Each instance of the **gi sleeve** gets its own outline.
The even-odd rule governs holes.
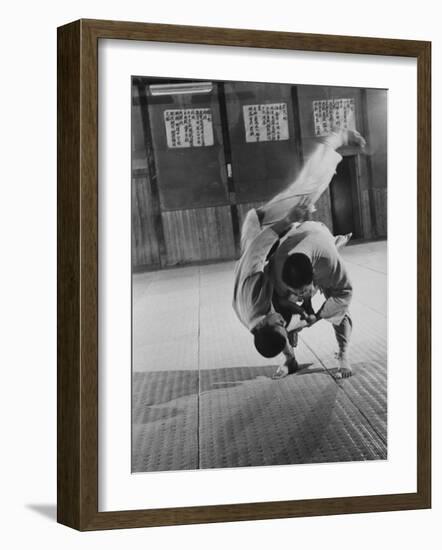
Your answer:
[[[273,248],[279,241],[279,237],[270,227],[265,229],[252,240],[238,262],[235,272],[235,280],[233,302],[233,307],[240,321],[251,331],[259,320],[270,312],[273,287],[264,271],[268,256]]]
[[[325,257],[320,258],[315,268],[315,283],[321,290],[326,298],[326,300],[318,313],[321,318],[327,320],[333,324],[339,324],[347,312],[351,302],[353,291],[352,285],[343,261],[337,252],[331,253]]]
[[[267,259],[274,246],[279,242],[279,236],[270,226],[260,232],[246,248],[240,261],[244,277],[244,278],[256,273],[262,272],[267,261]]]

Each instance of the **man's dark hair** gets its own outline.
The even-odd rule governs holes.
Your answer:
[[[277,355],[282,352],[286,344],[286,335],[285,330],[280,326],[274,326],[266,325],[254,332],[254,343],[257,350],[260,354],[267,358],[275,357]]]
[[[302,253],[293,253],[295,254],[289,255],[284,264],[282,271],[282,280],[289,286],[295,289],[311,283],[313,279],[313,269],[312,264],[308,256]]]

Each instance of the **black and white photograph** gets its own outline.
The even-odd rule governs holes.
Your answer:
[[[86,0],[59,2],[22,0],[3,4],[2,53],[2,143],[0,220],[2,240],[2,457],[3,545],[4,549],[85,550],[208,550],[268,550],[280,543],[321,550],[438,550],[442,521],[442,404],[437,389],[442,387],[442,285],[442,215],[442,154],[442,39],[439,4],[431,0],[399,4],[377,0],[361,5],[349,0],[307,2],[230,0],[214,5],[202,0],[157,2]]]
[[[148,472],[352,462],[387,460],[387,281],[387,124],[388,90],[284,83],[194,80],[137,75],[132,77],[131,133],[132,171],[131,175],[132,341],[132,473]]]

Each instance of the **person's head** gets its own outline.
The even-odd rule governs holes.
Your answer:
[[[311,295],[313,286],[313,269],[311,261],[308,256],[302,253],[296,253],[289,255],[284,263],[282,271],[282,280],[286,285],[295,291],[296,295],[300,298],[304,298]]]
[[[260,354],[267,358],[274,357],[283,351],[286,345],[287,340],[287,336],[285,328],[285,321],[279,313],[270,313],[260,322],[258,327],[253,331],[255,347]]]

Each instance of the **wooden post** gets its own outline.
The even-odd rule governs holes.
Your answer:
[[[152,207],[155,229],[158,245],[160,263],[160,267],[166,266],[167,252],[162,217],[158,183],[158,177],[153,149],[153,142],[150,121],[148,106],[148,98],[146,92],[146,83],[141,79],[134,80],[138,88],[143,131],[147,160],[147,167],[150,186],[150,194],[152,201]]]
[[[227,173],[227,183],[229,196],[230,208],[234,241],[236,255],[239,255],[240,251],[240,240],[241,230],[236,195],[232,170],[232,162],[231,147],[225,93],[224,83],[220,82],[217,85],[221,124]]]

